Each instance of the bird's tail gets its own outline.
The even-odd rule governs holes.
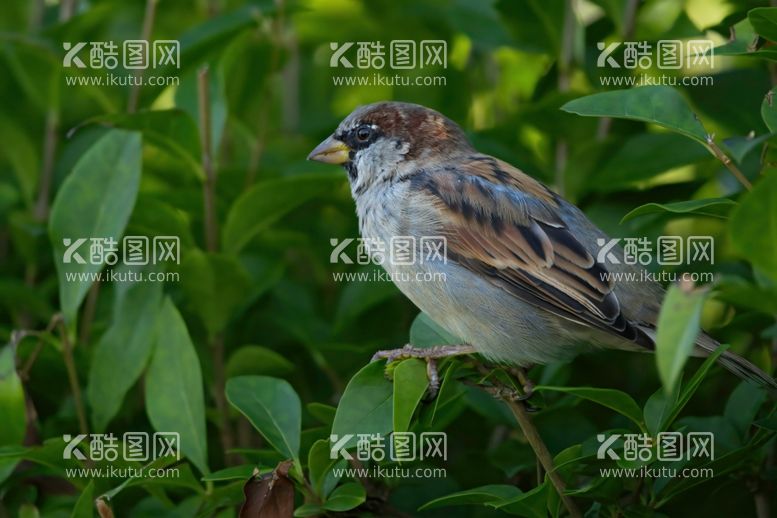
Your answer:
[[[772,394],[777,395],[777,381],[768,374],[747,360],[736,354],[729,351],[725,351],[718,357],[717,361],[725,368],[734,374],[743,379],[764,387],[768,389]],[[702,332],[699,336],[696,343],[697,349],[703,356],[707,356],[717,349],[721,345],[709,336]]]

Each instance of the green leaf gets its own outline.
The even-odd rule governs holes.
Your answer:
[[[711,367],[716,363],[718,357],[727,349],[729,345],[720,345],[713,353],[708,356],[690,379],[681,389],[678,383],[671,394],[667,394],[665,390],[659,390],[650,397],[645,405],[644,412],[648,432],[654,435],[659,432],[667,430],[693,396]]]
[[[80,247],[79,254],[85,264],[80,264],[74,255],[68,264],[63,263],[67,246],[64,241],[75,244],[78,239],[91,238],[120,240],[134,205],[139,186],[141,171],[141,137],[139,133],[119,130],[110,130],[79,159],[73,170],[63,183],[54,201],[49,222],[49,233],[54,252],[54,260],[59,276],[60,303],[67,323],[74,323],[77,310],[93,281],[87,277],[100,271],[104,264],[91,264],[88,249],[90,244]],[[66,274],[83,275],[88,278],[69,280]]]
[[[530,491],[502,502],[491,502],[487,504],[507,513],[532,518],[546,518],[548,515],[548,510],[549,504],[545,503],[549,501],[548,492],[548,483],[545,482]],[[551,494],[557,496],[554,489]]]
[[[240,196],[233,204],[228,214],[223,234],[223,246],[226,251],[234,254],[238,252],[257,234],[285,215],[311,199],[330,196],[344,184],[344,175],[338,174],[327,174],[302,175],[265,181],[257,184]]]
[[[180,266],[181,271],[182,287],[187,296],[188,301],[202,320],[208,333],[212,336],[222,331],[229,322],[238,308],[246,299],[248,294],[246,286],[250,285],[249,275],[235,257],[222,254],[208,253],[198,249],[191,249],[186,255]]]
[[[246,464],[238,466],[233,466],[207,474],[200,479],[204,481],[217,481],[240,480],[245,481],[252,477],[254,470],[256,466],[252,464]]]
[[[308,474],[310,482],[315,492],[319,497],[324,498],[332,491],[339,481],[340,477],[335,476],[333,468],[337,467],[346,467],[347,460],[338,456],[332,459],[329,440],[325,439],[320,439],[314,443],[309,452],[308,457]]]
[[[378,434],[387,435],[392,431],[393,405],[393,387],[391,382],[387,380],[384,374],[384,362],[372,362],[363,367],[349,382],[339,403],[332,428],[332,434],[341,437],[350,434],[355,434],[343,446],[347,448],[355,445],[357,441],[356,434]]]
[[[158,325],[153,353],[145,380],[146,408],[149,419],[155,430],[162,432],[178,432],[180,436],[180,449],[202,473],[208,473],[205,410],[202,375],[199,360],[184,322],[176,307],[169,298],[165,298],[158,316]]]
[[[562,110],[584,116],[610,117],[636,120],[656,124],[686,136],[706,146],[706,132],[701,124],[678,91],[669,86],[646,86],[624,90],[617,90],[599,93],[576,99],[567,103],[561,107]]]
[[[94,504],[94,482],[92,479],[81,493],[75,505],[71,514],[71,518],[90,518],[93,516]]]
[[[475,505],[498,502],[503,502],[518,497],[523,494],[519,488],[513,485],[501,485],[495,484],[482,486],[446,495],[432,500],[419,507],[418,511],[448,506],[471,505]]]
[[[366,499],[366,493],[363,486],[356,482],[352,482],[343,485],[336,488],[322,506],[323,509],[336,512],[343,512],[354,508],[362,504]]]
[[[26,428],[26,408],[24,392],[21,381],[16,371],[15,358],[15,348],[10,344],[0,349],[0,424],[0,446],[13,445],[21,445],[24,439]],[[12,473],[17,463],[14,459],[9,460],[0,459],[0,484]]]
[[[416,347],[432,347],[440,345],[461,345],[463,341],[448,332],[432,320],[429,316],[422,312],[417,315],[412,324],[410,330],[410,343]]]
[[[723,198],[709,198],[711,199],[693,200],[663,204],[655,203],[649,203],[636,208],[628,213],[622,218],[621,223],[642,215],[660,213],[685,214],[699,215],[725,219],[732,208],[738,205],[731,200]]]
[[[616,191],[642,183],[670,170],[712,158],[709,152],[703,147],[695,143],[690,143],[681,135],[665,132],[661,133],[642,133],[631,137],[615,149],[611,158],[595,169],[592,175],[586,182],[586,187],[592,191],[603,192]],[[661,149],[662,153],[656,153],[656,149]]]
[[[771,133],[777,132],[777,105],[776,107],[777,99],[774,95],[777,95],[777,87],[773,88],[765,95],[761,105],[761,115],[765,124]]]
[[[334,421],[334,418],[336,414],[336,407],[317,402],[313,402],[306,405],[308,412],[315,418],[322,423],[330,427]]]
[[[667,394],[671,394],[680,377],[686,360],[693,350],[697,336],[699,335],[701,314],[706,294],[703,290],[684,291],[679,285],[672,285],[668,290],[663,302],[658,318],[656,340],[656,361],[660,378]]]
[[[203,179],[205,175],[201,165],[201,153],[198,129],[194,120],[183,110],[174,109],[170,110],[161,110],[145,111],[131,114],[125,113],[102,115],[86,121],[82,126],[90,124],[98,124],[111,127],[142,132],[144,141],[158,147],[184,162],[190,171],[198,178]]]
[[[738,136],[725,139],[723,143],[726,151],[734,159],[737,164],[741,165],[746,157],[757,147],[775,136],[775,133],[767,133],[757,137],[753,136]]]
[[[734,247],[742,256],[747,258],[752,264],[774,280],[777,280],[777,173],[772,172],[758,181],[751,192],[747,193],[741,200],[740,205],[733,211],[729,224],[729,236]]]
[[[162,283],[154,282],[138,282],[136,283],[116,283],[111,326],[101,337],[96,345],[89,373],[89,381],[87,390],[91,411],[92,422],[96,432],[103,432],[110,421],[117,413],[127,392],[141,375],[151,355],[158,314],[162,304]],[[128,272],[131,268],[122,268]]]
[[[757,34],[772,42],[777,42],[777,8],[761,7],[752,9],[748,13],[748,20]]]
[[[408,431],[413,415],[429,384],[425,362],[417,359],[408,359],[400,362],[393,371],[393,432],[404,432]]]
[[[535,387],[535,391],[552,391],[570,394],[580,398],[589,400],[611,409],[632,420],[640,429],[644,429],[644,425],[641,409],[629,395],[623,392],[613,389],[582,387],[566,387],[544,386],[540,385]]]
[[[228,378],[245,375],[262,375],[278,377],[286,376],[295,370],[294,364],[278,353],[270,349],[256,345],[247,345],[239,348],[233,352],[230,356],[226,366],[226,373]]]
[[[286,380],[262,376],[242,376],[229,379],[226,385],[226,395],[230,404],[246,416],[253,426],[257,429],[273,448],[287,458],[295,460],[295,464],[299,464],[297,460],[299,456],[301,425],[301,403],[295,391]]]

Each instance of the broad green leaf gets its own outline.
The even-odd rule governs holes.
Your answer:
[[[217,157],[226,120],[226,101],[224,97],[224,81],[222,77],[221,67],[210,67],[208,74],[208,85],[210,117],[211,147],[210,152],[212,157]],[[193,69],[181,79],[175,93],[175,105],[188,113],[192,121],[200,121],[199,104],[199,70]]]
[[[161,432],[178,432],[180,436],[180,450],[203,474],[208,473],[205,410],[202,375],[199,360],[185,324],[177,309],[169,298],[165,298],[158,316],[156,336],[153,353],[145,379],[146,410],[150,421],[155,430]]]
[[[660,213],[666,213],[688,215],[699,215],[725,219],[732,208],[737,204],[731,200],[723,198],[710,198],[712,199],[692,200],[664,204],[654,203],[649,203],[636,208],[628,213],[622,218],[621,223],[642,215]]]
[[[700,331],[700,320],[706,293],[701,290],[686,291],[677,285],[672,285],[668,290],[661,307],[657,324],[656,347],[656,361],[660,378],[667,394],[671,393],[680,377],[687,358],[693,351],[696,339]]]
[[[15,358],[15,348],[10,344],[0,348],[0,424],[0,446],[21,445],[24,439],[26,427],[26,408],[24,392],[21,381],[16,371]],[[17,463],[16,459],[0,459],[0,485],[13,471]]]
[[[202,169],[200,143],[197,126],[193,119],[183,110],[174,109],[170,110],[157,110],[140,112],[131,114],[125,113],[102,115],[89,120],[82,125],[97,124],[128,130],[140,131],[143,135],[144,142],[152,144],[184,162],[190,171],[200,179],[204,178],[204,173]]]
[[[743,136],[733,137],[723,140],[724,147],[730,156],[734,159],[736,163],[741,165],[746,157],[755,149],[762,144],[775,136],[775,133],[767,133],[758,137],[750,136]],[[777,123],[777,120],[773,122]],[[762,112],[763,115],[763,107]]]
[[[429,384],[425,362],[417,359],[408,359],[400,362],[393,371],[393,432],[404,432],[408,431],[413,415]]]
[[[681,135],[665,132],[663,133],[642,133],[631,137],[615,150],[611,157],[596,168],[590,178],[586,180],[586,188],[592,191],[607,192],[619,190],[642,183],[670,170],[683,166],[700,162],[705,159],[712,159],[710,153],[703,147],[695,143],[690,143]],[[657,153],[656,149],[661,149],[662,153]]]
[[[711,367],[716,363],[718,357],[727,349],[729,345],[721,345],[711,354],[704,361],[687,383],[681,387],[677,383],[672,393],[668,395],[665,390],[660,389],[650,397],[645,405],[644,414],[648,432],[654,435],[659,432],[667,430],[693,396]]]
[[[162,304],[162,283],[154,282],[138,282],[134,283],[116,283],[111,325],[96,344],[89,374],[89,381],[87,392],[90,404],[92,422],[96,432],[103,432],[110,420],[118,413],[125,395],[141,375],[152,352],[158,314]],[[132,268],[122,268],[128,272]]]
[[[331,427],[336,413],[336,407],[317,402],[307,403],[306,408],[311,415],[319,421],[324,424]]]
[[[247,297],[248,293],[246,286],[250,285],[248,274],[240,263],[235,257],[222,254],[208,253],[198,249],[191,249],[184,258],[180,266],[182,287],[190,304],[203,322],[208,332],[211,336],[221,332]]]
[[[410,329],[410,343],[416,347],[432,347],[442,345],[459,345],[463,343],[463,340],[457,338],[435,323],[429,316],[424,313],[419,313],[414,320]]]
[[[295,391],[287,381],[280,379],[263,376],[241,376],[227,380],[226,395],[230,404],[246,416],[253,426],[257,429],[273,448],[287,458],[297,460],[299,455],[301,424],[301,403]]]
[[[580,398],[589,400],[613,410],[628,418],[636,424],[640,429],[644,428],[641,409],[629,395],[623,392],[613,389],[582,387],[564,387],[544,386],[540,385],[535,387],[535,391],[552,391],[570,394]]]
[[[683,366],[693,350],[700,328],[701,312],[703,308],[706,292],[701,290],[685,291],[679,286],[674,285],[669,287],[664,298],[658,318],[656,337],[656,364],[658,368],[658,374],[667,393],[671,393],[683,370]]]
[[[243,464],[245,465],[233,466],[207,474],[200,479],[204,481],[217,481],[240,480],[245,481],[252,477],[254,470],[257,466],[250,464]]]
[[[777,98],[774,97],[777,95],[777,87],[773,88],[765,95],[761,105],[761,115],[765,124],[771,133],[777,132]]]
[[[772,42],[777,42],[777,8],[769,7],[761,7],[748,10],[748,19],[756,33],[768,40]]]
[[[759,409],[766,399],[767,393],[760,387],[746,381],[742,381],[730,395],[725,407],[724,415],[738,432],[741,439],[744,440],[751,425],[755,419]]]
[[[352,482],[340,486],[335,489],[323,504],[321,508],[335,512],[342,512],[350,510],[362,504],[366,499],[366,493],[364,488],[359,482]]]
[[[432,500],[419,507],[419,511],[448,506],[471,505],[477,505],[496,502],[503,502],[518,497],[523,494],[519,488],[513,485],[487,485],[453,493]]]
[[[228,253],[237,253],[257,234],[285,215],[313,198],[330,196],[345,183],[344,175],[337,173],[302,175],[264,181],[255,185],[239,197],[233,204],[228,214],[223,234],[223,246]]]
[[[310,504],[304,504],[295,509],[293,516],[298,518],[302,518],[316,516],[320,516],[324,514],[324,510],[320,505],[316,504],[308,503]]]
[[[542,484],[525,493],[504,501],[498,502],[491,502],[486,504],[506,513],[533,518],[546,518],[548,515],[549,501],[547,475],[546,476],[546,481]],[[557,496],[553,488],[549,494]]]
[[[77,310],[93,281],[89,276],[97,274],[103,267],[102,263],[92,264],[89,251],[91,243],[88,238],[120,240],[135,203],[141,175],[141,137],[139,133],[120,130],[110,130],[79,159],[70,175],[66,178],[54,201],[49,221],[49,233],[54,253],[54,260],[59,276],[60,303],[67,323],[74,323]],[[74,245],[78,239],[87,239],[86,243],[77,250],[78,256],[66,257],[70,261],[65,264],[67,243]],[[66,278],[71,274],[78,277],[74,280]]]
[[[94,481],[92,480],[81,493],[75,505],[71,514],[71,518],[90,518],[93,516],[94,504]]]
[[[229,358],[226,365],[226,373],[228,378],[245,375],[262,375],[280,377],[290,374],[295,368],[294,364],[278,353],[270,349],[256,345],[247,345],[239,348],[232,353]]]
[[[772,279],[777,280],[777,174],[773,173],[766,175],[756,183],[752,191],[748,193],[741,199],[740,204],[733,212],[729,224],[729,234],[732,244],[739,253]]]
[[[608,117],[630,119],[656,124],[686,136],[704,145],[706,144],[706,132],[701,124],[678,91],[668,86],[646,86],[624,90],[617,90],[599,93],[573,100],[562,106],[562,110],[584,116]]]
[[[319,497],[324,498],[335,488],[340,478],[335,476],[333,468],[346,466],[347,460],[339,456],[332,458],[329,439],[322,439],[315,442],[310,449],[308,456],[308,477],[315,492]]]
[[[344,329],[358,317],[365,312],[386,301],[397,297],[400,293],[396,286],[391,282],[351,282],[346,285],[341,292],[335,316],[335,329]],[[358,272],[371,273],[382,267],[373,264]]]
[[[352,434],[351,438],[343,444],[344,449],[356,445],[357,439],[356,434],[381,434],[386,436],[392,431],[393,388],[392,383],[385,378],[384,371],[384,362],[372,362],[362,368],[349,382],[339,403],[332,428],[332,434],[341,437]]]

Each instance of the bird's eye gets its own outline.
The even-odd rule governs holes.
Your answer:
[[[356,129],[356,139],[360,142],[367,142],[371,138],[373,134],[373,130],[371,126],[367,125],[362,125]]]

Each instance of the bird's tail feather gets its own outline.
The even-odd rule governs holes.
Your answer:
[[[742,379],[753,382],[768,389],[773,394],[777,395],[777,381],[768,374],[747,360],[736,354],[729,351],[725,351],[719,356],[717,361],[725,368]],[[705,356],[707,356],[717,349],[720,344],[710,337],[702,332],[696,342],[697,349]]]

